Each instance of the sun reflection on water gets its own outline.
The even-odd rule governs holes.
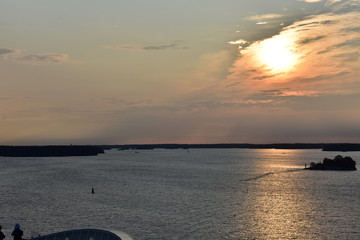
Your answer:
[[[265,176],[255,180],[249,189],[249,197],[251,200],[247,202],[248,206],[251,210],[249,220],[251,227],[254,231],[251,234],[254,239],[312,239],[316,238],[316,231],[311,217],[311,207],[309,207],[309,197],[304,186],[298,181],[297,176],[301,175],[300,171],[290,172],[295,168],[301,168],[292,165],[291,160],[297,154],[297,150],[285,150],[263,149],[258,151],[258,158],[262,160],[256,162],[259,173]],[[273,174],[265,175],[268,171]],[[288,172],[284,169],[290,170]]]

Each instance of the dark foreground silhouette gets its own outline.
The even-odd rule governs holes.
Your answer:
[[[316,163],[312,162],[311,163],[309,168],[304,167],[306,168],[304,169],[313,170],[357,170],[356,167],[356,161],[355,161],[350,157],[343,157],[340,155],[338,155],[333,159],[324,158],[323,162]]]
[[[63,146],[57,145],[59,146],[0,146],[0,156],[11,157],[52,157],[75,156],[92,156],[97,155],[105,152],[102,148],[95,146],[85,146],[73,145]]]
[[[11,235],[12,235],[14,240],[22,240],[23,232],[20,228],[20,225],[18,224],[16,224],[14,229]]]
[[[5,239],[5,235],[4,234],[1,230],[2,230],[2,226],[0,224],[0,240],[1,240]]]

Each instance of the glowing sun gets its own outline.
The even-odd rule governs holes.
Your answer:
[[[282,73],[290,71],[297,63],[299,60],[299,56],[295,50],[295,45],[293,39],[288,37],[278,35],[272,38],[267,39],[260,42],[256,45],[254,49],[255,51],[256,61],[262,65],[266,69],[272,73],[276,74],[277,73]]]

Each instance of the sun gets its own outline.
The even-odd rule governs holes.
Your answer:
[[[297,64],[299,60],[299,56],[296,52],[295,45],[293,39],[286,36],[282,36],[278,35],[271,38],[262,41],[257,44],[255,48],[256,61],[260,64],[267,70],[274,74],[280,73],[284,73],[290,71]]]

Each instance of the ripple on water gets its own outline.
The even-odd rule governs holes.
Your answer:
[[[128,151],[109,151],[105,154],[94,157],[43,158],[24,159],[20,158],[0,158],[0,165],[0,204],[1,208],[0,223],[8,237],[14,224],[20,222],[27,238],[31,231],[46,233],[68,229],[92,227],[123,230],[136,239],[294,239],[360,239],[360,211],[359,172],[328,172],[294,171],[303,167],[305,162],[318,161],[325,157],[332,157],[333,153],[328,153],[315,150],[290,150],[205,149],[188,151],[180,150],[163,150],[143,151],[138,154]],[[352,153],[353,159],[360,159],[360,153]],[[90,194],[93,186],[96,194]]]

